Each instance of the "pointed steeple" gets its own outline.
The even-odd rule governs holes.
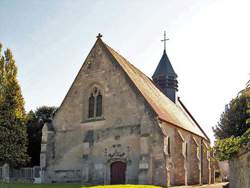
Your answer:
[[[157,77],[161,75],[170,76],[178,77],[177,76],[177,75],[174,70],[168,57],[166,53],[166,49],[165,51],[164,49],[163,54],[157,67],[152,77],[153,77],[154,80],[154,77]]]
[[[167,97],[175,103],[177,98],[176,93],[178,90],[178,86],[177,75],[174,70],[168,57],[165,48],[165,43],[164,45],[164,49],[163,54],[157,67],[152,77],[155,84]],[[165,32],[164,34],[164,44],[166,40],[165,36]]]

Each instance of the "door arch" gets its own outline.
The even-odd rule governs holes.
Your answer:
[[[111,183],[112,184],[125,184],[126,180],[126,163],[125,163],[121,161],[117,161],[112,163],[111,162],[110,169],[110,173],[111,179],[110,177]]]

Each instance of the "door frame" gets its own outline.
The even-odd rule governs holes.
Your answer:
[[[127,163],[125,161],[121,160],[115,160],[117,161],[112,161],[109,166],[110,175],[109,179],[110,177],[110,184],[112,184],[112,165],[114,165],[114,163],[119,163],[123,164],[125,169],[124,170],[124,184],[128,183],[127,182]]]

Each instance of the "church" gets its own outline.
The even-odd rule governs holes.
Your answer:
[[[172,66],[165,49],[158,65],[151,79],[138,69],[121,55],[105,43],[102,39],[102,35],[99,34],[95,43],[89,53],[69,90],[57,111],[51,123],[46,123],[43,128],[40,161],[43,182],[47,183],[68,182],[80,182],[84,185],[125,184],[142,184],[157,185],[165,187],[176,185],[208,184],[214,182],[214,172],[209,149],[210,141],[208,137],[177,95],[178,87],[177,75]]]

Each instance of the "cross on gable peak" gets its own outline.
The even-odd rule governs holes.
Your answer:
[[[101,35],[103,34],[99,33],[98,32],[97,39],[99,39],[103,36]]]

